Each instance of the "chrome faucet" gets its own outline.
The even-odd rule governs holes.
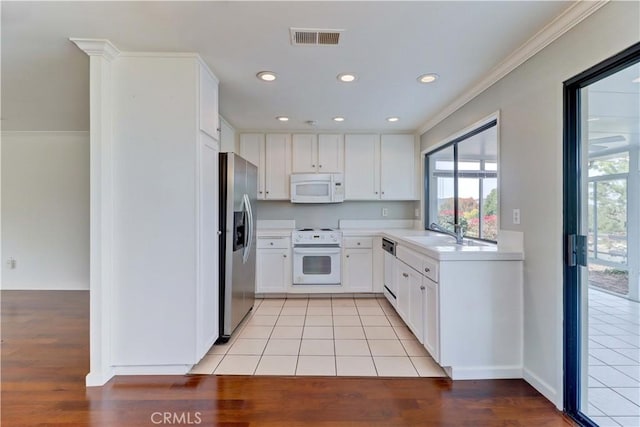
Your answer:
[[[429,227],[430,229],[438,231],[453,237],[456,239],[456,244],[463,245],[463,230],[461,224],[454,224],[454,232],[451,231],[435,223],[431,223]]]

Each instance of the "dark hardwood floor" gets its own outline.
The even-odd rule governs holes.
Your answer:
[[[363,426],[565,426],[574,424],[523,380],[463,381],[421,378],[364,378],[188,376],[154,376],[116,377],[103,387],[85,388],[84,381],[89,368],[88,292],[62,291],[2,291],[1,296],[1,423],[2,427],[39,425],[56,426],[141,426],[150,425],[259,426]]]

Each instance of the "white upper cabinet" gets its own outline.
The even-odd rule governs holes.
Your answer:
[[[375,200],[380,198],[380,152],[379,135],[375,134],[354,134],[345,136],[345,175],[344,179],[345,191],[345,199],[352,200]]]
[[[318,160],[318,142],[316,134],[294,134],[292,137],[292,172],[297,173],[312,173],[317,172]]]
[[[414,135],[384,135],[370,134],[368,135],[345,135],[345,198],[349,200],[418,200],[417,189],[415,142]]]
[[[240,156],[254,164],[258,167],[258,190],[257,199],[262,200],[290,200],[291,149],[291,134],[269,134],[255,133],[242,133],[240,137]]]
[[[240,156],[257,166],[258,170],[258,190],[257,199],[265,199],[265,139],[264,134],[258,133],[246,133],[240,135]]]
[[[318,172],[328,173],[343,172],[344,170],[344,142],[343,135],[339,134],[320,134],[318,137]]]
[[[342,135],[338,134],[294,134],[292,137],[292,172],[297,173],[326,173],[343,172],[344,166],[344,145]]]
[[[219,142],[220,136],[220,128],[218,106],[218,83],[216,78],[212,75],[210,71],[203,66],[199,66],[199,81],[200,85],[199,102],[200,124],[200,129]]]
[[[291,134],[266,134],[265,157],[265,199],[270,200],[290,200],[290,195],[291,154]]]
[[[380,143],[381,144],[380,183],[380,195],[382,200],[412,200],[417,199],[416,184],[416,166],[415,139],[413,135],[382,135]]]

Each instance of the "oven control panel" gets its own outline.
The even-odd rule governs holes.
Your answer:
[[[315,245],[341,245],[342,235],[339,231],[311,230],[297,230],[292,232],[292,239],[294,244]]]

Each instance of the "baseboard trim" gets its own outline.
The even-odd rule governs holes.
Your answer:
[[[142,365],[138,366],[114,366],[113,369],[114,375],[184,375],[188,373],[192,367],[192,365]]]
[[[529,370],[525,368],[523,371],[523,379],[538,391],[546,398],[552,402],[559,410],[563,410],[563,403],[561,400],[557,390],[544,381],[538,376]]]
[[[90,372],[85,378],[85,383],[86,387],[95,387],[104,386],[114,375],[113,371],[109,370],[108,372]]]
[[[473,379],[477,380],[484,379],[519,379],[523,378],[523,370],[521,366],[492,366],[470,367],[446,367],[445,372],[454,380],[469,380]]]

